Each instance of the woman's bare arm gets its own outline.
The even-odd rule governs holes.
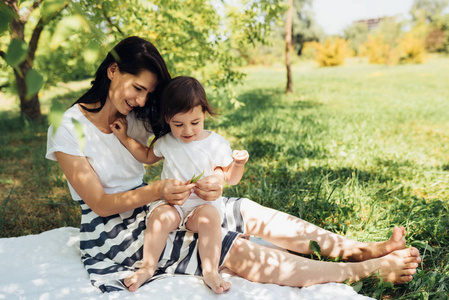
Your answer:
[[[124,212],[163,198],[167,200],[171,205],[182,205],[186,200],[190,194],[194,184],[187,184],[178,180],[172,179],[167,179],[153,182],[141,188],[124,192],[112,194],[106,194],[96,174],[85,157],[74,156],[61,152],[55,152],[55,155],[65,176],[77,193],[90,208],[96,213],[101,216],[109,216],[115,214]]]

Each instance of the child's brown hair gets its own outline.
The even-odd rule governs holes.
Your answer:
[[[162,129],[159,135],[157,134],[151,144],[152,146],[156,140],[171,131],[168,122],[174,116],[179,113],[184,113],[188,112],[199,105],[202,107],[202,111],[207,113],[212,116],[215,116],[216,114],[212,106],[208,103],[206,93],[203,87],[199,81],[192,77],[186,76],[180,76],[170,80],[168,84],[164,88],[161,98],[160,113],[160,124],[162,124]]]

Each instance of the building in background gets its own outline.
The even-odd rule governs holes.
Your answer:
[[[379,17],[381,18],[377,18],[365,19],[353,21],[353,24],[363,23],[367,25],[368,26],[368,30],[371,31],[375,28],[383,21],[392,18],[390,17]]]

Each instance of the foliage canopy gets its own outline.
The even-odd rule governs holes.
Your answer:
[[[1,14],[5,17],[0,24],[0,50],[6,49],[13,44],[15,49],[25,49],[36,28],[40,28],[43,39],[39,40],[36,60],[32,62],[37,70],[32,78],[36,78],[36,74],[42,74],[39,83],[44,81],[51,83],[91,77],[95,68],[113,45],[126,36],[137,35],[147,39],[154,43],[165,59],[169,68],[174,76],[182,74],[196,76],[204,85],[214,88],[228,88],[242,79],[243,75],[232,68],[239,63],[238,51],[242,48],[249,47],[256,42],[263,42],[270,27],[284,9],[280,0],[241,1],[241,4],[232,6],[222,1],[190,0],[156,0],[152,1],[134,0],[78,0],[44,0],[40,1],[8,1],[15,10],[3,4]],[[14,21],[21,22],[29,10],[32,17],[23,23],[24,28],[23,35],[18,42],[14,42]],[[22,63],[26,61],[25,56],[18,56],[12,61],[5,61],[11,67],[23,58]],[[3,38],[9,28],[10,38]],[[40,89],[35,87],[29,90],[35,93]],[[7,69],[2,65],[3,75]],[[24,87],[18,87],[19,92]]]

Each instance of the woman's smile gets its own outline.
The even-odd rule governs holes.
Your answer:
[[[125,100],[126,104],[130,107],[131,110],[139,106],[137,105],[133,105],[127,100]]]

